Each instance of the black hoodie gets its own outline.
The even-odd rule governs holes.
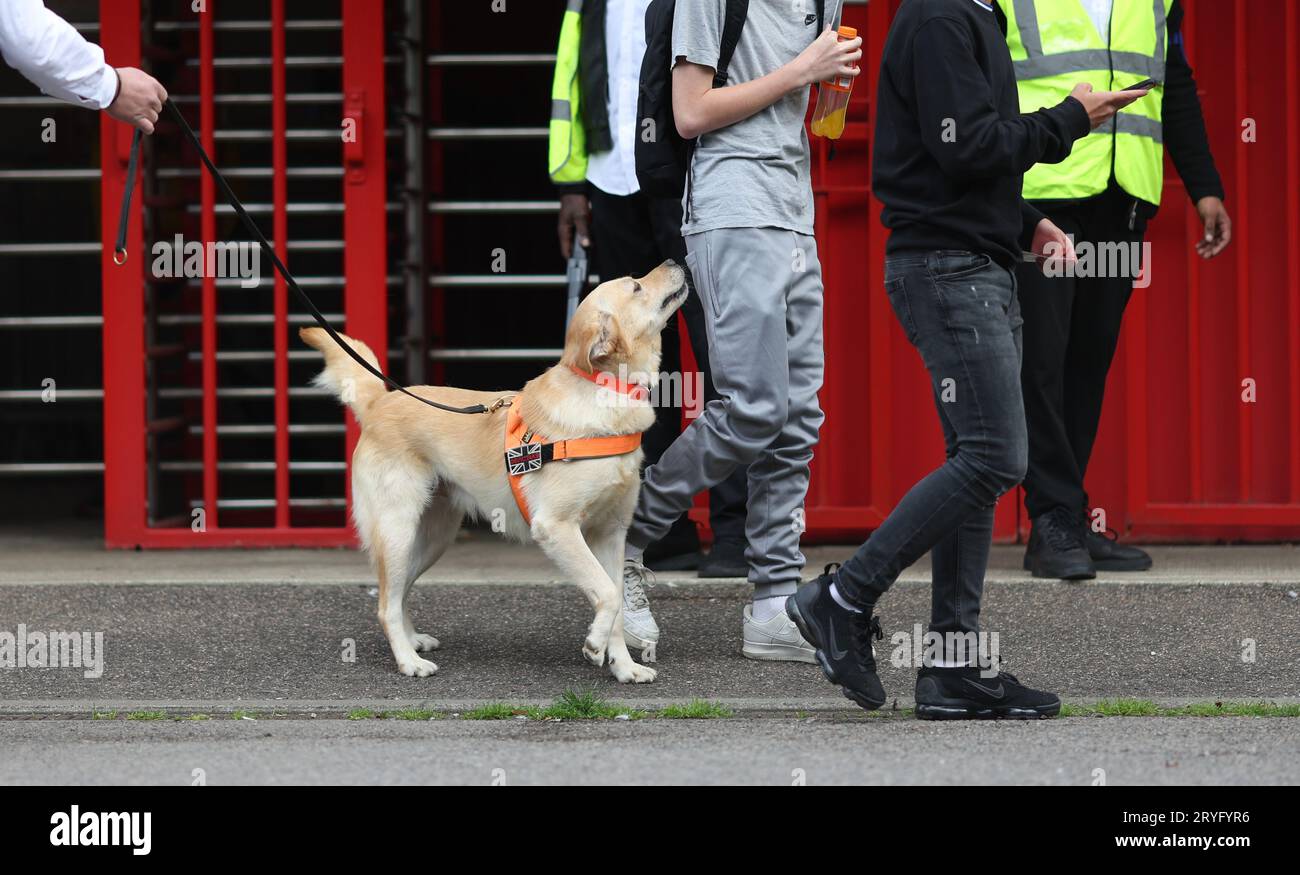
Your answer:
[[[883,52],[878,89],[873,161],[873,190],[884,205],[882,220],[891,230],[887,250],[965,250],[987,254],[1008,269],[1018,263],[1042,214],[1021,198],[1023,176],[1035,163],[1059,163],[1068,157],[1075,141],[1090,133],[1090,120],[1082,104],[1069,97],[1056,107],[1021,115],[1016,80],[1001,15],[976,0],[905,0],[891,27]]]

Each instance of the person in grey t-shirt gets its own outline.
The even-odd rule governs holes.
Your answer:
[[[796,589],[805,562],[799,546],[810,459],[824,417],[816,399],[823,375],[821,274],[814,237],[808,142],[803,123],[811,84],[838,76],[857,76],[861,39],[840,41],[835,31],[841,0],[825,0],[825,30],[818,34],[815,0],[753,0],[723,88],[713,88],[726,0],[676,0],[673,39],[673,99],[676,128],[684,138],[698,138],[683,206],[688,266],[705,312],[714,382],[719,395],[644,474],[644,483],[627,539],[624,584],[629,591],[642,592],[646,573],[640,556],[691,504],[695,495],[748,464],[747,559],[755,601],[743,611],[743,650],[750,658],[815,662],[814,652],[784,613],[784,602]],[[650,607],[641,597],[638,620],[644,628]]]

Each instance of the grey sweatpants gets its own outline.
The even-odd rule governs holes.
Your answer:
[[[774,228],[715,229],[687,236],[687,262],[705,313],[714,383],[719,394],[645,473],[643,486],[627,540],[629,556],[636,556],[664,535],[699,493],[722,481],[738,467],[748,466],[747,557],[756,598],[794,593],[805,561],[799,548],[809,464],[824,416],[816,399],[823,380],[822,314],[823,286],[814,237]]]

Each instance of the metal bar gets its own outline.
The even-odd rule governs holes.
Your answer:
[[[556,213],[560,207],[559,202],[551,200],[540,201],[507,200],[487,201],[489,200],[468,201],[431,200],[428,206],[429,212],[437,214],[490,213],[498,214],[513,213]]]
[[[202,327],[201,331],[204,359],[202,369],[202,419],[205,429],[202,442],[203,496],[208,530],[219,528],[218,497],[218,444],[217,440],[216,283],[213,277],[205,276],[201,293]],[[201,14],[199,23],[200,47],[200,104],[201,144],[210,156],[215,154],[215,104],[213,100],[215,85],[213,17],[217,0],[213,0],[207,12]],[[216,241],[215,183],[211,175],[206,173],[201,176],[201,238],[205,241]]]
[[[417,385],[426,383],[427,351],[425,296],[427,292],[427,265],[425,255],[425,143],[421,133],[425,126],[423,45],[423,0],[406,0],[404,36],[404,113],[403,122],[405,162],[404,211],[406,241],[404,267],[406,318],[404,345],[406,356],[406,383]]]
[[[291,178],[340,178],[344,175],[341,167],[311,167],[291,167],[286,170],[286,175]],[[222,171],[227,178],[272,178],[272,168],[230,168]],[[203,172],[200,168],[159,168],[158,173],[159,178],[196,178]]]
[[[287,30],[337,30],[342,28],[342,21],[337,19],[291,19],[282,23],[281,27]],[[274,25],[274,21],[252,20],[228,20],[214,23],[214,31],[252,31],[263,32]],[[189,31],[198,28],[197,22],[189,21],[159,21],[154,23],[154,30],[161,32]]]
[[[217,360],[222,364],[228,364],[237,361],[246,364],[255,361],[274,361],[279,353],[273,350],[217,350]],[[321,359],[321,354],[315,350],[289,350],[286,357],[291,361],[314,361],[318,364]],[[389,350],[389,359],[406,359],[406,350]],[[194,361],[203,361],[203,353],[196,351],[186,353],[187,360]]]
[[[28,243],[8,244],[0,244],[0,255],[99,255],[102,251],[102,242],[89,242]]]
[[[1289,355],[1290,471],[1290,500],[1300,506],[1300,4],[1288,3],[1285,7],[1285,26],[1286,80],[1290,97],[1286,111],[1287,138],[1286,144],[1290,183],[1287,187],[1287,240],[1289,339],[1287,350]]]
[[[302,92],[285,94],[286,103],[295,104],[340,103],[343,95],[339,92]],[[250,104],[255,105],[272,103],[274,95],[267,93],[248,93],[246,94],[232,94],[216,95],[214,101],[217,105],[238,104]],[[179,95],[170,97],[176,104],[195,104],[199,102],[199,95]]]
[[[565,275],[508,274],[469,275],[465,274],[436,274],[429,277],[429,285],[442,288],[461,287],[563,287],[568,283]],[[599,284],[599,277],[591,275],[588,280],[594,284]]]
[[[116,403],[118,399],[115,394],[107,395],[103,389],[72,389],[58,388],[57,393],[57,398],[60,403],[68,401],[105,401],[105,409],[104,418],[106,425],[111,418],[116,419],[107,408],[110,400]],[[0,390],[0,402],[43,401],[44,390],[35,389]],[[142,425],[137,425],[136,430],[143,434]],[[110,446],[106,441],[106,447]]]
[[[427,110],[429,123],[437,127],[447,120],[445,109],[447,73],[443,65],[433,65],[429,73]],[[428,145],[429,190],[435,202],[447,191],[447,149],[444,142],[435,140]],[[430,270],[444,270],[447,264],[446,218],[431,209],[431,250],[428,263]],[[440,341],[447,336],[446,295],[438,286],[431,286],[428,324],[431,337]],[[425,23],[425,37],[434,56],[445,47],[447,8],[442,4],[437,4],[430,11],[429,19]],[[446,383],[446,366],[434,358],[428,378],[435,386]]]
[[[272,140],[273,132],[268,128],[225,128],[216,130],[215,135],[216,140],[224,142],[247,142],[268,141]],[[295,141],[319,141],[326,142],[337,141],[340,136],[340,130],[332,128],[296,128],[286,132],[287,139]],[[383,132],[385,137],[396,139],[401,135],[397,128]],[[195,130],[200,136],[203,131]]]
[[[559,348],[490,348],[468,349],[445,349],[430,350],[429,357],[436,361],[525,360],[556,360],[562,355],[563,350]]]
[[[103,317],[98,315],[92,316],[42,316],[0,317],[0,329],[9,328],[58,328],[58,329],[75,327],[98,328],[103,325]]]
[[[217,325],[255,325],[272,324],[274,319],[272,314],[260,313],[248,314],[218,314]],[[193,314],[170,314],[159,316],[158,324],[174,326],[201,324],[201,317]],[[313,317],[308,314],[289,314],[289,325],[308,325],[315,324]],[[326,318],[334,324],[343,321],[343,315],[338,313],[325,313]]]
[[[23,463],[0,463],[0,476],[27,475],[74,474],[96,474],[105,471],[105,464],[101,462],[58,462],[36,463],[25,462]]]
[[[43,169],[0,170],[0,180],[11,181],[26,181],[39,182],[62,181],[92,181],[101,179],[101,170],[97,168],[51,168]],[[0,107],[4,103],[0,101]]]
[[[284,0],[272,0],[271,8],[272,74],[272,128],[275,133],[272,141],[273,197],[275,208],[273,226],[276,254],[288,266],[287,185],[287,153],[286,134],[287,128],[285,51],[285,15]],[[285,281],[276,270],[274,274],[273,300],[274,312],[274,379],[276,392],[274,409],[275,427],[274,451],[276,464],[275,485],[275,526],[288,529],[290,522],[288,363],[288,293]]]
[[[475,140],[480,139],[503,140],[530,139],[546,139],[549,135],[549,130],[544,127],[430,127],[426,133],[429,140]]]
[[[220,499],[220,509],[242,510],[273,509],[276,505],[276,499]],[[346,499],[341,498],[299,498],[291,500],[290,505],[294,508],[316,509],[327,508],[346,508]],[[196,506],[198,502],[191,502],[191,506]]]
[[[145,530],[147,497],[143,467],[145,455],[145,413],[142,364],[144,347],[142,256],[119,267],[112,262],[113,236],[125,183],[131,128],[100,114],[100,208],[102,308],[102,390],[59,390],[60,401],[102,399],[104,474],[104,538],[109,546],[134,546]],[[100,0],[98,8],[101,23],[100,41],[107,58],[120,65],[138,64],[142,56],[139,4]],[[128,219],[127,249],[129,253],[143,254],[141,198],[135,198]],[[22,400],[3,397],[8,393],[0,392],[0,400]]]
[[[271,58],[264,56],[249,56],[245,57],[227,57],[212,59],[212,66],[218,69],[241,68],[266,68],[271,62]],[[343,63],[343,59],[339,56],[323,55],[313,55],[309,56],[290,56],[285,59],[286,66],[297,68],[335,67]],[[185,64],[192,67],[199,65],[199,60],[193,59],[187,59]]]
[[[1245,138],[1238,135],[1235,140],[1236,156],[1236,191],[1238,208],[1235,220],[1237,243],[1235,250],[1237,280],[1236,287],[1236,342],[1237,383],[1251,375],[1250,341],[1251,337],[1251,282],[1249,215],[1249,160]],[[1238,430],[1238,494],[1243,503],[1249,501],[1253,490],[1253,404],[1239,403],[1237,420]],[[1234,8],[1234,44],[1235,58],[1240,70],[1244,70],[1250,49],[1247,39],[1246,3],[1235,3]],[[1236,119],[1249,117],[1249,76],[1239,74],[1235,78],[1234,101]]]
[[[320,202],[306,202],[286,204],[286,211],[291,214],[310,215],[343,214],[346,208],[344,203]],[[254,202],[244,204],[246,211],[250,214],[272,214],[275,206],[271,203]],[[234,215],[234,209],[228,205],[218,204],[215,209],[216,214],[227,215]],[[186,212],[192,214],[201,212],[201,207],[196,205],[186,206]],[[392,211],[396,211],[401,208],[399,204],[394,203],[391,207]]]
[[[454,66],[552,66],[556,60],[556,53],[430,53],[426,59],[426,63],[431,66],[447,67]]]
[[[331,277],[309,277],[308,281],[298,280],[299,285],[304,288],[343,288],[346,283],[343,278]],[[216,284],[219,289],[255,291],[265,288],[260,277],[258,284],[250,286],[244,286],[243,281],[237,278],[222,278],[216,280]],[[385,286],[400,286],[401,280],[398,276],[384,278]],[[185,287],[196,288],[200,286],[200,280],[184,282]],[[152,281],[160,285],[170,285],[176,281],[169,279]]]
[[[361,161],[347,165],[344,184],[344,238],[346,245],[343,270],[347,279],[344,306],[348,333],[365,340],[377,353],[381,367],[386,369],[387,331],[386,294],[386,185],[384,16],[375,12],[372,0],[342,0],[343,34],[342,90],[345,96],[344,113],[357,112],[357,141],[352,155]],[[353,417],[347,417],[346,457],[349,466],[360,433]],[[349,467],[348,498],[351,504],[351,480]]]
[[[276,427],[271,424],[219,424],[218,435],[224,437],[262,437],[273,436],[276,432]],[[343,423],[299,423],[290,425],[288,429],[290,435],[299,436],[338,436],[346,433]],[[188,426],[187,433],[192,436],[200,436],[203,432],[203,426],[196,424]]]
[[[275,461],[219,461],[218,470],[224,473],[250,473],[273,472],[277,470]],[[342,461],[333,462],[317,461],[294,461],[289,464],[293,473],[331,473],[346,471],[346,463]],[[202,461],[179,460],[160,462],[160,469],[166,472],[196,473],[201,471],[206,474],[206,467]],[[209,519],[216,513],[208,513]]]

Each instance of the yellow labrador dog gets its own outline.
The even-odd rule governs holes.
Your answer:
[[[349,406],[363,429],[352,459],[353,522],[378,578],[380,620],[401,674],[424,677],[433,674],[438,666],[418,654],[439,648],[436,637],[417,632],[405,603],[415,580],[438,560],[455,537],[466,515],[502,521],[509,537],[535,541],[566,577],[578,585],[596,612],[581,650],[594,665],[607,665],[618,682],[652,682],[657,672],[633,661],[624,641],[622,622],[622,564],[625,536],[638,496],[642,455],[639,446],[624,454],[547,464],[517,480],[532,518],[527,522],[512,491],[504,451],[508,413],[513,410],[530,431],[552,442],[608,436],[638,435],[652,425],[655,414],[645,391],[620,394],[592,375],[658,375],[661,331],[688,294],[685,270],[669,260],[641,279],[623,278],[604,282],[583,301],[569,327],[561,361],[516,393],[484,392],[445,387],[415,386],[413,393],[450,406],[465,407],[510,398],[511,404],[486,414],[459,414],[438,410],[386,387],[352,360],[318,327],[302,329],[301,339],[324,354],[325,368],[315,381]],[[374,353],[361,341],[347,339],[352,348],[377,367]]]

